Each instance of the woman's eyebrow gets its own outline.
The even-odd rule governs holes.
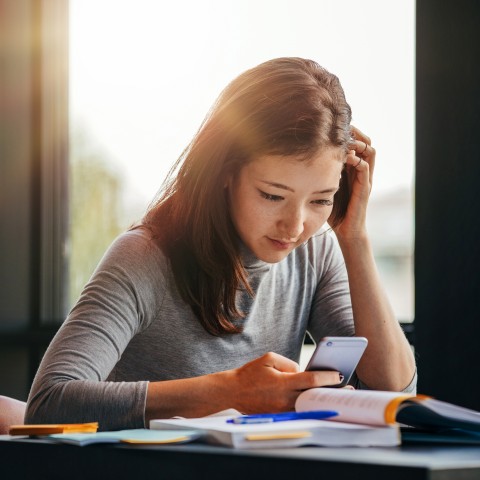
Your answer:
[[[290,191],[294,193],[295,191],[294,189],[288,186],[279,183],[266,181],[260,181],[263,183],[270,186],[285,190]],[[333,188],[328,188],[323,190],[317,191],[312,192],[312,194],[318,194],[335,193],[338,189],[338,187],[331,187]]]
[[[292,191],[290,192],[294,192],[296,191],[292,188],[282,184],[274,182],[264,181],[262,180],[261,182],[267,185],[285,190]]]

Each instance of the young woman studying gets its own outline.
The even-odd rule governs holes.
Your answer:
[[[376,153],[368,137],[350,124],[351,112],[338,78],[308,59],[278,58],[256,66],[233,80],[219,96],[191,143],[187,147],[141,222],[113,242],[46,352],[31,389],[26,414],[26,423],[99,422],[101,430],[148,427],[149,419],[179,415],[193,418],[233,407],[243,413],[279,412],[293,409],[295,399],[303,389],[340,383],[339,372],[300,372],[297,362],[307,331],[316,341],[325,336],[365,336],[369,342],[352,382],[356,388],[414,391],[416,382],[415,364],[411,349],[393,313],[379,280],[365,223]]]

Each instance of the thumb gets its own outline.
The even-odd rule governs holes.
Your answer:
[[[300,369],[299,364],[281,355],[277,354],[273,352],[270,352],[261,357],[263,361],[263,365],[270,367],[282,372],[293,373],[297,373]]]

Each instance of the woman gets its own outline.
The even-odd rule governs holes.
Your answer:
[[[316,340],[327,335],[356,335],[368,337],[369,345],[357,369],[356,388],[414,391],[415,387],[415,364],[410,348],[394,316],[379,281],[365,225],[375,154],[369,138],[350,125],[351,113],[338,79],[314,62],[298,58],[278,58],[264,63],[240,75],[224,90],[170,174],[156,202],[150,207],[140,225],[119,237],[109,249],[47,351],[38,371],[29,397],[26,421],[34,423],[99,421],[101,430],[146,427],[150,419],[178,415],[195,417],[230,408],[246,413],[292,410],[297,394],[304,389],[340,383],[340,372],[299,372],[298,360],[306,331]]]

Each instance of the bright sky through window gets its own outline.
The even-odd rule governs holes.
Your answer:
[[[301,56],[311,58],[339,76],[353,110],[353,123],[371,136],[378,153],[374,192],[412,185],[414,163],[414,1],[388,2],[381,0],[199,0],[167,2],[151,0],[72,0],[70,9],[72,116],[102,144],[119,167],[128,183],[131,195],[149,198],[155,193],[168,169],[192,137],[218,93],[236,75],[262,61],[279,56]]]

